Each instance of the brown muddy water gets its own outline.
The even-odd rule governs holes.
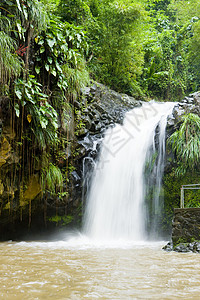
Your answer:
[[[122,300],[129,299],[200,299],[200,254],[186,253],[165,252],[161,249],[167,242],[151,242],[132,243],[123,241],[116,243],[109,243],[105,244],[100,242],[91,241],[83,236],[76,236],[66,240],[41,242],[6,242],[0,243],[0,299],[99,299],[118,299]]]

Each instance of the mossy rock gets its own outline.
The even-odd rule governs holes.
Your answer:
[[[29,201],[31,201],[36,198],[36,197],[41,191],[41,186],[39,182],[39,178],[38,175],[34,175],[36,174],[32,175],[28,183],[27,188],[24,193],[21,193],[20,202],[20,206],[24,206],[28,204]]]

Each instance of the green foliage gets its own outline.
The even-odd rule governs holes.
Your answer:
[[[198,0],[193,0],[192,2],[185,0],[172,0],[170,6],[170,8],[176,11],[176,15],[177,17],[176,21],[179,23],[185,23],[185,24],[192,18],[196,17],[196,19],[199,15],[200,9],[200,4]]]
[[[70,0],[66,1],[64,0],[60,0],[60,3],[58,9],[58,13],[62,18],[63,21],[67,20],[70,23],[74,23],[72,24],[79,25],[85,23],[91,16],[90,8],[88,5],[88,1],[80,0]]]
[[[30,30],[30,28],[36,32],[38,32],[45,29],[47,25],[48,21],[48,16],[46,12],[45,6],[40,1],[36,0],[26,0],[21,3],[21,1],[17,0],[16,1],[16,3],[18,8],[17,12],[17,16],[20,17],[16,20],[16,24],[19,29],[19,33],[23,34],[23,28],[27,29],[25,30]],[[20,28],[21,25],[22,31]]]
[[[50,13],[55,13],[55,12],[57,9],[60,3],[60,0],[40,0],[40,2],[42,2],[46,10]]]
[[[89,74],[86,68],[85,61],[81,56],[82,55],[77,55],[76,58],[76,67],[74,68],[70,67],[70,64],[65,64],[62,68],[64,74],[68,79],[68,88],[67,92],[69,95],[73,95],[73,98],[76,98],[77,92],[78,94],[80,90],[89,84]]]
[[[49,77],[53,85],[60,89],[64,93],[74,93],[78,92],[83,85],[87,84],[89,80],[89,76],[85,66],[85,62],[83,56],[84,49],[88,48],[85,40],[85,36],[84,32],[81,27],[76,27],[66,22],[60,24],[59,20],[51,20],[47,32],[44,32],[35,39],[38,48],[37,53],[38,57],[36,58],[35,69],[36,74],[40,76]]]
[[[199,162],[200,158],[200,117],[195,114],[190,113],[182,117],[183,122],[179,130],[175,131],[171,136],[169,140],[171,144],[172,149],[176,156],[178,161],[178,165],[177,174],[184,174],[188,170],[193,170],[198,169]]]
[[[161,0],[73,0],[68,1],[62,0],[39,0],[13,1],[3,0],[0,10],[0,53],[2,58],[0,63],[1,81],[5,83],[14,76],[19,76],[21,72],[19,54],[25,62],[26,69],[31,68],[30,73],[35,72],[38,81],[43,84],[47,77],[47,95],[52,90],[59,89],[63,97],[74,98],[81,86],[88,83],[88,68],[92,77],[119,91],[140,96],[145,95],[164,99],[177,100],[190,91],[196,91],[199,87],[200,69],[199,32],[200,24],[198,18],[200,7],[198,0],[194,0],[193,5],[189,1]],[[35,56],[32,64],[28,66],[30,48]],[[20,52],[19,47],[23,41],[25,52]],[[30,43],[35,37],[35,45]]]
[[[179,208],[180,206],[180,202],[181,186],[184,185],[189,184],[198,183],[200,179],[200,174],[198,171],[190,172],[192,171],[187,172],[183,175],[177,176],[177,173],[175,168],[173,168],[169,173],[165,174],[164,178],[163,179],[163,183],[165,204],[165,210],[166,220],[170,220],[168,221],[171,222],[173,214],[173,209],[175,208]],[[198,190],[185,190],[184,193],[185,203],[185,207],[199,207],[200,203],[199,202],[200,191]],[[170,223],[167,224],[170,225]]]
[[[74,219],[73,216],[69,215],[65,216],[54,216],[49,218],[49,221],[52,222],[56,223],[57,226],[65,226],[71,223],[73,220]]]
[[[42,164],[41,175],[41,184],[43,192],[47,192],[47,191],[54,195],[56,195],[57,192],[62,190],[63,182],[63,177],[61,171],[58,167],[51,163],[50,163],[46,160],[44,160]]]
[[[98,79],[115,89],[130,93],[139,92],[139,87],[136,78],[140,73],[143,60],[143,55],[139,38],[139,27],[141,24],[144,13],[144,10],[141,4],[131,0],[129,1],[112,1],[106,2],[100,6],[98,17],[98,24],[99,28],[95,27],[99,35],[94,41],[95,45],[94,52],[95,57],[90,65],[95,72]]]
[[[174,13],[170,13],[168,5],[168,1],[164,1],[165,5],[165,11],[159,10],[157,6],[155,10],[150,10],[150,14],[153,13],[150,25],[150,32],[144,40],[145,60],[141,84],[149,95],[165,99],[174,100],[181,99],[186,92],[190,87],[191,76],[189,74],[189,64],[187,54],[188,41],[187,43],[190,30],[187,26],[181,26],[174,23]],[[156,3],[153,0],[153,5]]]
[[[12,28],[12,24],[11,20],[12,18],[13,17],[9,18],[3,15],[2,14],[0,9],[0,79],[1,87],[4,87],[5,84],[9,84],[12,78],[19,76],[21,69],[21,65],[22,67],[21,61],[17,55],[15,51],[17,46],[16,41],[10,36]],[[0,93],[4,93],[5,91],[4,89],[0,88]]]
[[[19,76],[21,69],[21,62],[16,53],[15,54],[16,45],[15,41],[8,35],[4,32],[0,30],[0,58],[1,56],[0,63],[0,80],[1,84],[5,84],[11,80],[11,78],[13,78]]]
[[[188,84],[187,89],[190,91],[196,91],[200,88],[199,80],[200,76],[199,67],[200,48],[199,47],[199,34],[200,22],[199,18],[200,10],[200,4],[198,0],[195,0],[191,2],[186,0],[178,1],[172,0],[170,6],[176,13],[176,26],[182,29],[179,36],[185,43],[184,49],[187,62],[188,62],[188,75],[187,73],[188,80]],[[183,28],[187,34],[183,35],[182,32]]]
[[[24,80],[18,79],[15,83],[15,94],[19,100],[15,105],[16,116],[19,117],[21,109],[21,107],[25,107],[25,116],[30,125],[33,132],[35,136],[36,141],[38,142],[38,146],[44,150],[48,145],[56,143],[57,139],[58,119],[57,112],[48,101],[48,97],[46,94],[42,93],[41,89],[42,85],[38,83],[33,75],[29,75],[28,80]]]

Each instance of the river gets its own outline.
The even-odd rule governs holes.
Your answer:
[[[0,299],[60,299],[118,299],[122,300],[129,299],[199,299],[200,289],[200,260],[199,254],[187,253],[166,252],[161,249],[167,242],[142,242],[134,243],[122,241],[117,243],[106,244],[89,240],[83,236],[77,236],[62,240],[53,241],[15,242],[10,241],[0,243],[0,280],[1,284],[0,293]]]

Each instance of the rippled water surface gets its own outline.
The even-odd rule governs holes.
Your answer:
[[[188,253],[168,253],[161,250],[166,242],[152,243],[142,243],[134,244],[123,242],[106,245],[102,243],[91,242],[83,237],[77,237],[66,241],[46,242],[8,242],[0,243],[0,299],[113,299],[184,299],[200,299],[200,254]]]

